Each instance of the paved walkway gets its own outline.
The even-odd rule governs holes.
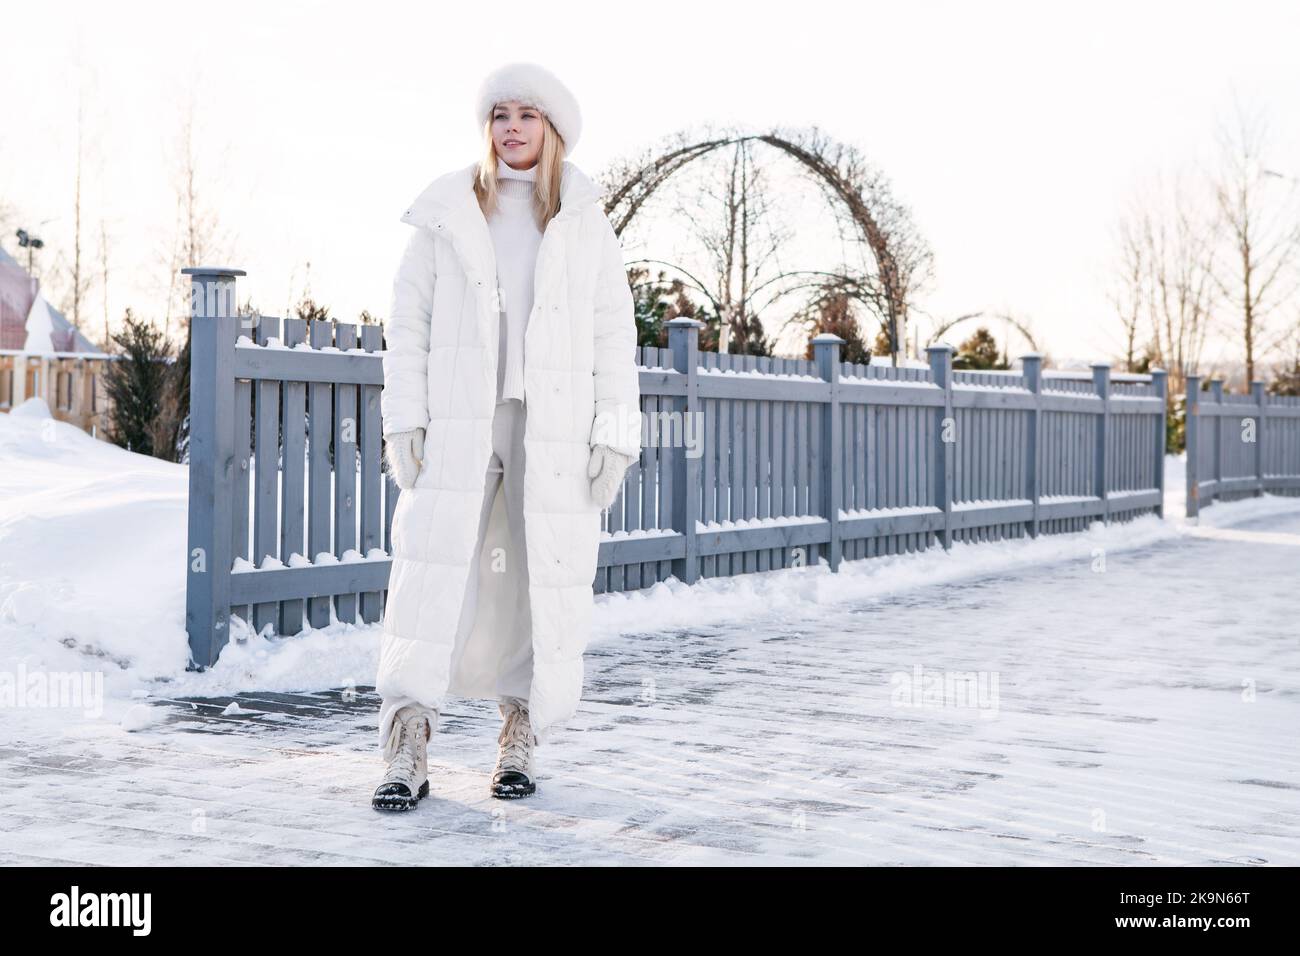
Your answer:
[[[450,709],[430,749],[432,795],[413,813],[380,815],[367,806],[381,767],[374,745],[377,700],[372,694],[240,695],[242,713],[222,714],[230,700],[169,703],[168,722],[155,730],[112,736],[57,735],[44,746],[19,723],[0,742],[0,863],[483,864],[786,864],[1300,864],[1300,629],[1295,601],[1300,574],[1300,513],[1109,555],[1102,573],[1089,558],[850,604],[811,617],[775,610],[764,627],[719,625],[623,637],[591,648],[581,714],[540,755],[539,794],[510,804],[486,796],[498,722],[494,706],[464,701]],[[975,672],[973,699],[951,680],[965,672]]]

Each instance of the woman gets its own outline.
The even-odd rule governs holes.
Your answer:
[[[392,561],[377,682],[382,701],[379,736],[388,769],[372,800],[377,809],[411,810],[427,792],[426,746],[448,695],[496,699],[503,722],[490,793],[503,799],[534,793],[533,749],[576,710],[581,691],[598,547],[600,512],[611,504],[641,447],[633,306],[620,246],[590,178],[565,158],[577,143],[582,123],[576,99],[554,75],[536,64],[516,63],[499,68],[482,82],[475,112],[485,138],[484,159],[434,179],[401,218],[415,228],[398,269],[384,352],[383,430],[389,469],[401,491],[393,518]]]

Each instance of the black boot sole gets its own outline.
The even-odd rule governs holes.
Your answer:
[[[536,790],[535,784],[530,783],[526,785],[516,786],[494,784],[491,788],[491,795],[496,798],[501,799],[519,799],[534,794]]]
[[[423,782],[415,797],[405,797],[398,795],[375,795],[372,799],[372,808],[383,811],[405,811],[415,809],[420,799],[426,797],[429,792],[429,785],[427,779]]]

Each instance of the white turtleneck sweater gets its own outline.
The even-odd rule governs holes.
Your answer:
[[[524,333],[534,298],[534,275],[537,256],[543,234],[537,225],[532,205],[537,169],[536,165],[526,170],[515,170],[498,157],[498,202],[488,224],[495,251],[497,270],[497,287],[501,305],[497,384],[497,400],[524,399],[523,362]]]

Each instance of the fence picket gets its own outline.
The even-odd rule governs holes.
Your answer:
[[[307,522],[308,550],[307,558],[314,565],[320,555],[330,553],[332,545],[331,530],[332,501],[330,447],[333,418],[332,387],[328,382],[311,382],[308,387],[309,456],[308,461],[308,518]],[[313,628],[323,628],[330,623],[332,605],[330,596],[315,595],[307,600],[308,621]],[[324,320],[311,320],[309,327],[309,339],[311,347],[318,350],[332,345],[333,333],[331,323]]]
[[[251,556],[250,533],[251,510],[250,491],[250,473],[252,465],[252,380],[245,378],[236,378],[234,385],[234,421],[235,435],[233,527],[233,556],[247,562]],[[241,601],[231,607],[231,614],[238,617],[251,628],[253,622],[250,605]],[[239,316],[239,337],[251,340],[254,329],[255,316]]]
[[[295,557],[302,558],[307,550],[304,543],[304,517],[306,506],[306,382],[284,381],[282,419],[281,529],[280,558],[285,565],[292,565]],[[280,634],[295,635],[303,629],[303,600],[289,599],[280,603],[281,616],[278,628]],[[307,341],[307,320],[285,318],[282,344],[291,349]]]
[[[381,386],[365,385],[360,387],[359,432],[360,464],[359,527],[360,537],[358,550],[367,560],[376,551],[382,551],[384,547],[381,506],[383,477],[380,458],[382,445]],[[367,591],[360,594],[360,613],[363,622],[372,623],[379,621],[382,615],[382,591]],[[381,347],[381,331],[378,325],[363,325],[360,329],[360,346],[366,353],[376,353]]]
[[[256,419],[254,437],[255,488],[253,550],[251,559],[254,566],[262,567],[266,558],[279,558],[278,523],[279,515],[278,488],[280,473],[280,382],[275,380],[258,380],[255,386]],[[261,602],[253,607],[253,627],[260,635],[266,627],[273,631],[278,625],[279,608],[277,602]],[[272,340],[279,338],[279,318],[261,316],[256,327],[256,342],[263,348]]]

